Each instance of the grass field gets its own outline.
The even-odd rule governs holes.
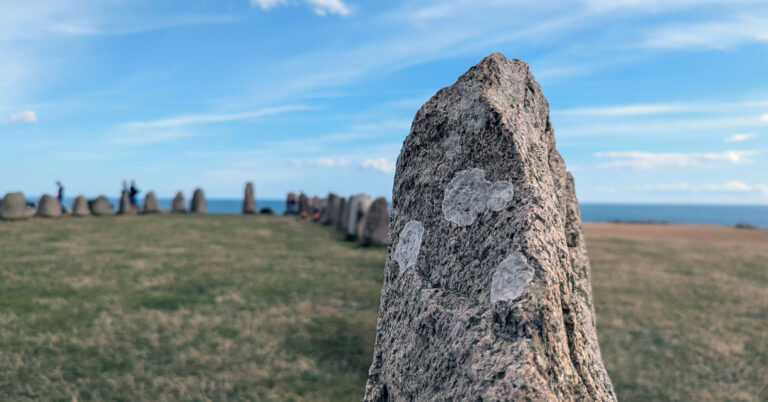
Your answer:
[[[0,222],[0,400],[360,400],[372,351],[385,249],[362,249],[329,228],[271,216],[163,216],[39,219],[17,222]],[[768,400],[768,231],[682,226],[624,225],[586,225],[599,332],[604,359],[621,400]]]

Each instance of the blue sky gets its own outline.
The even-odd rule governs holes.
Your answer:
[[[494,50],[529,62],[550,103],[559,148],[576,179],[578,194],[582,202],[768,203],[768,3],[763,0],[649,0],[513,1],[209,0],[164,1],[134,0],[0,0],[0,192],[20,190],[32,195],[55,191],[54,180],[64,181],[68,194],[117,195],[122,179],[135,179],[142,190],[155,189],[162,198],[201,185],[212,198],[239,198],[246,180],[254,181],[259,198],[282,198],[288,190],[323,193],[391,195],[394,163],[416,110],[439,89],[453,83],[459,75]]]

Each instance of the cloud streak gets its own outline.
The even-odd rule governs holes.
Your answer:
[[[120,128],[127,129],[160,128],[165,128],[185,126],[198,124],[219,123],[250,119],[284,113],[309,110],[311,108],[306,105],[287,105],[289,106],[271,107],[265,108],[258,110],[246,112],[222,114],[200,114],[177,116],[157,120],[130,122],[120,125]]]
[[[720,153],[655,153],[632,151],[614,151],[612,152],[600,152],[595,154],[596,158],[612,159],[612,161],[597,166],[603,168],[620,168],[638,170],[647,170],[659,168],[678,167],[715,167],[725,164],[730,164],[735,165],[753,163],[752,157],[758,154],[756,151],[727,151]]]
[[[319,16],[324,16],[332,14],[342,16],[347,16],[351,14],[351,9],[341,0],[304,0],[303,2]],[[297,2],[286,0],[250,0],[251,5],[260,7],[262,10],[267,11],[279,6],[284,6],[294,4]]]
[[[741,142],[749,140],[754,138],[757,136],[754,134],[735,134],[733,135],[725,138],[723,142]]]
[[[38,119],[36,113],[33,111],[21,111],[23,112],[14,113],[10,115],[11,121],[17,123],[37,123]]]

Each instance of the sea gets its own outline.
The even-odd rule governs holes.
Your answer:
[[[598,203],[581,203],[582,220],[586,222],[613,222],[676,223],[723,225],[728,226],[745,225],[768,229],[768,205],[703,205],[661,204],[620,204]],[[215,214],[237,214],[241,212],[242,206],[242,200],[236,199],[208,199],[208,212]],[[285,201],[272,199],[258,199],[257,204],[259,209],[269,208],[274,214],[283,214],[285,210]],[[160,199],[158,201],[162,209],[170,209],[172,199]],[[114,206],[118,205],[118,199],[110,199]],[[72,200],[64,200],[67,206],[71,206]]]

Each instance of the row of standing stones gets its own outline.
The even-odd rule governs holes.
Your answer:
[[[71,210],[73,216],[91,216],[124,215],[150,214],[163,212],[160,208],[155,192],[151,191],[146,194],[142,211],[131,205],[128,194],[123,194],[120,199],[117,212],[116,213],[107,197],[103,195],[88,201],[83,195],[79,195],[73,202]],[[7,220],[23,219],[31,216],[48,217],[59,217],[63,215],[62,207],[58,199],[48,194],[43,195],[38,202],[36,210],[28,210],[25,196],[20,192],[12,192],[6,194],[0,202],[0,219]],[[207,213],[207,202],[203,191],[199,188],[194,190],[192,200],[188,210],[186,200],[182,192],[178,192],[172,202],[171,213]]]
[[[346,198],[330,193],[326,198],[310,197],[303,193],[297,196],[293,193],[289,193],[286,202],[286,211],[288,215],[292,210],[291,204],[292,200],[297,200],[297,204],[293,212],[297,215],[311,218],[316,211],[319,215],[317,222],[330,226],[337,230],[344,232],[347,240],[360,240],[363,246],[385,246],[387,242],[387,233],[389,225],[389,212],[387,198],[381,197],[372,200],[365,194],[352,195]]]

